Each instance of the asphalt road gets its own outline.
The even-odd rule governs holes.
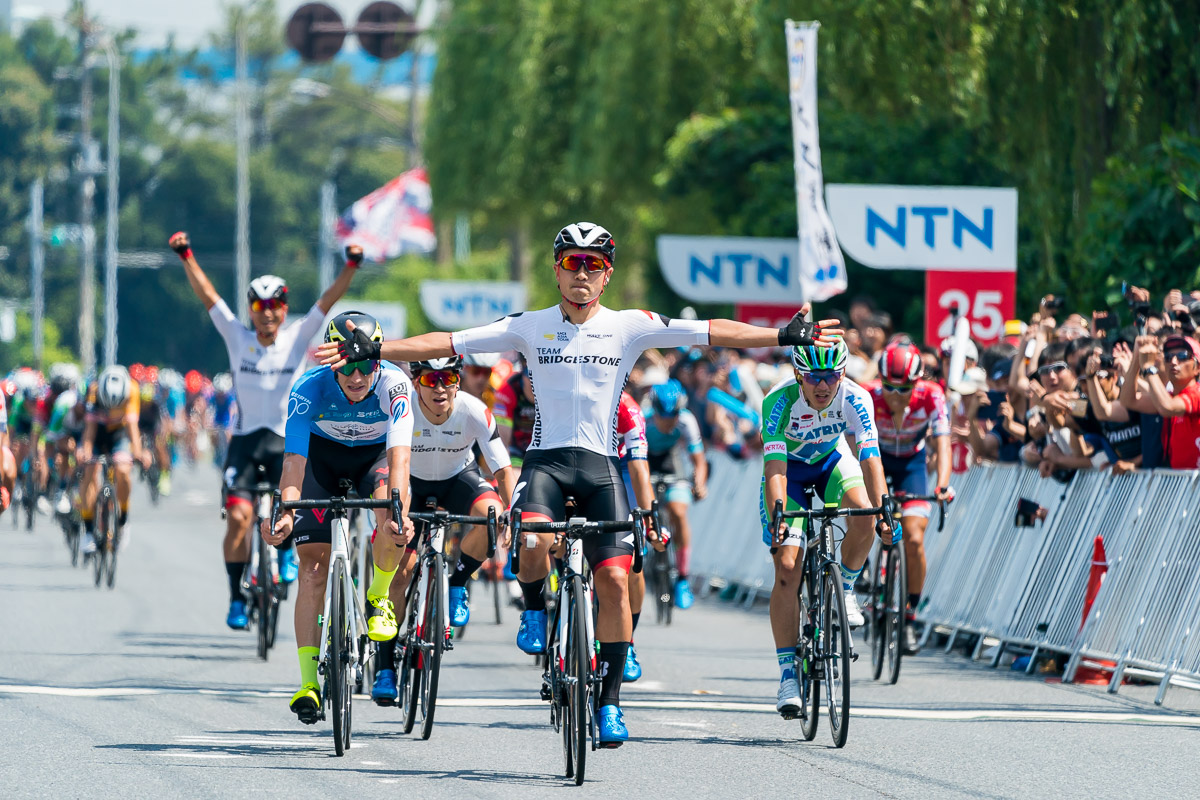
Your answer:
[[[615,797],[740,797],[771,794],[908,797],[1017,797],[1192,796],[1200,780],[1195,753],[1200,742],[1200,693],[1172,688],[1166,710],[1152,706],[1150,688],[1126,687],[1116,697],[1090,687],[1063,686],[970,662],[960,655],[924,654],[906,662],[899,686],[876,685],[867,679],[866,657],[856,664],[849,743],[833,749],[824,718],[815,742],[803,743],[797,722],[784,722],[773,711],[777,672],[764,608],[749,613],[706,599],[662,629],[650,620],[639,629],[638,648],[647,675],[622,693],[632,739],[623,749],[590,754],[586,786],[577,789],[562,780],[560,740],[550,728],[547,707],[537,699],[540,674],[513,644],[517,614],[510,609],[501,627],[480,612],[468,635],[445,660],[436,729],[430,741],[403,735],[398,711],[356,700],[354,746],[344,758],[334,757],[329,725],[302,726],[286,708],[299,678],[287,604],[279,641],[267,664],[255,658],[253,635],[227,630],[215,469],[178,474],[174,494],[154,509],[140,486],[135,493],[130,543],[121,556],[115,590],[97,590],[83,570],[71,569],[58,529],[43,517],[32,535],[13,530],[7,515],[0,520],[0,789],[4,797],[242,797],[254,793],[294,797],[365,797],[418,792],[424,797],[539,797],[577,793]]]

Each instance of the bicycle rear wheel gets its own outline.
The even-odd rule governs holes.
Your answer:
[[[80,542],[81,534],[79,529],[73,520],[67,520],[63,525],[65,532],[66,540],[70,555],[72,568],[78,566],[80,558]]]
[[[115,573],[119,543],[118,514],[114,489],[110,487],[106,493],[107,515],[106,535],[104,544],[106,551],[106,584],[109,589],[114,588],[115,578]]]
[[[433,558],[431,579],[428,585],[424,630],[424,636],[429,646],[422,653],[423,658],[421,703],[423,717],[421,739],[427,740],[431,736],[435,714],[441,660],[445,642],[446,628],[446,609],[443,601],[447,581],[445,557],[438,553]]]
[[[845,599],[843,593],[840,573],[835,567],[826,567],[821,612],[822,620],[818,652],[824,664],[824,678],[832,737],[836,747],[842,748],[847,740],[850,702],[850,655],[849,626],[846,620]]]
[[[573,777],[576,785],[581,785],[585,777],[586,756],[588,749],[590,688],[591,684],[591,661],[585,614],[590,613],[591,609],[585,608],[582,578],[576,575],[572,577],[568,594],[571,614],[567,648],[566,691],[567,706],[563,730],[567,777]]]
[[[335,565],[333,596],[330,605],[328,656],[326,678],[328,707],[331,712],[335,751],[336,756],[342,756],[350,745],[351,720],[350,716],[349,655],[347,636],[348,620],[344,594],[343,564],[339,560]]]
[[[907,600],[907,585],[906,556],[903,544],[891,548],[889,557],[886,600],[887,617],[886,644],[888,659],[888,678],[890,684],[896,684],[899,677],[903,653],[905,616]]]

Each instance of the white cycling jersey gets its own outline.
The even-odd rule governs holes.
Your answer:
[[[320,330],[326,314],[316,305],[299,321],[280,330],[274,343],[267,347],[261,345],[254,330],[246,327],[235,316],[224,301],[219,299],[208,312],[226,345],[239,413],[233,431],[234,435],[245,435],[264,428],[284,437],[289,393],[294,380],[305,359],[307,345]]]
[[[473,445],[478,444],[488,466],[493,473],[511,464],[507,450],[499,436],[495,418],[482,401],[462,391],[458,392],[453,410],[447,420],[439,424],[429,422],[415,390],[413,407],[415,411],[411,453],[410,475],[423,480],[436,481],[452,478],[475,463]]]
[[[616,419],[621,392],[638,357],[649,348],[709,344],[709,321],[671,319],[652,312],[637,310],[617,311],[603,307],[583,325],[574,325],[558,305],[545,309],[511,315],[490,324],[452,334],[453,351],[461,355],[517,350],[524,355],[534,391],[536,413],[530,450],[581,448],[603,455],[617,457]]]

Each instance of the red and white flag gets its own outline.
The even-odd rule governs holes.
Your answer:
[[[352,244],[361,245],[366,259],[376,262],[380,262],[406,254],[434,252],[436,241],[431,214],[431,193],[425,168],[418,168],[406,172],[354,203],[337,220],[336,233],[341,247]]]

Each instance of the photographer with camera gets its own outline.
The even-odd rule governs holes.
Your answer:
[[[1125,408],[1119,401],[1119,387],[1120,373],[1124,372],[1132,358],[1132,353],[1123,341],[1114,346],[1097,350],[1088,356],[1084,368],[1084,373],[1090,412],[1099,423],[1106,445],[1104,449],[1115,475],[1123,474],[1141,466],[1143,462],[1142,447],[1141,413]]]
[[[968,442],[976,458],[1006,463],[1018,463],[1021,446],[1026,436],[1026,428],[1009,399],[1009,377],[1017,350],[1011,345],[1000,344],[987,348],[982,355],[981,363],[986,372],[986,385],[963,397],[968,427]]]
[[[1123,405],[1147,415],[1155,414],[1162,418],[1162,433],[1163,465],[1173,469],[1200,469],[1200,387],[1196,380],[1200,367],[1200,344],[1191,336],[1170,334],[1160,343],[1157,336],[1139,336],[1135,342],[1136,358],[1131,362],[1130,373],[1136,367],[1142,382],[1136,389],[1123,389],[1120,399]]]

